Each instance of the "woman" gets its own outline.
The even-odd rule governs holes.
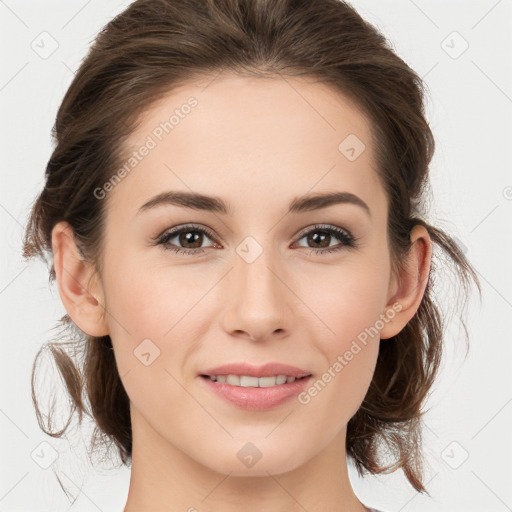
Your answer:
[[[424,492],[421,444],[421,410],[440,365],[443,317],[433,301],[434,246],[446,251],[464,286],[479,280],[453,238],[426,221],[423,200],[435,141],[424,116],[422,80],[391,49],[384,38],[348,4],[335,0],[137,0],[103,29],[78,71],[60,107],[55,126],[56,147],[47,166],[45,187],[34,204],[25,239],[26,256],[51,254],[53,273],[67,314],[62,321],[80,336],[72,350],[83,349],[84,363],[69,357],[65,344],[50,345],[78,414],[91,414],[101,435],[114,442],[123,463],[132,465],[126,511],[163,511],[298,510],[360,512],[370,510],[355,495],[348,477],[346,456],[354,462],[360,474],[389,472],[401,468],[416,491]],[[34,398],[41,428],[46,429]]]

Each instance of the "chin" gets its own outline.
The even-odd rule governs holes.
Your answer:
[[[204,461],[204,452],[198,462],[221,474],[243,477],[276,475],[294,470],[306,462],[304,456],[303,445],[291,446],[287,447],[282,444],[275,444],[266,439],[261,439],[253,442],[236,440],[222,447],[222,451],[216,451]]]

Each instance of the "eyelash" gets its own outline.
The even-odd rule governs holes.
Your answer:
[[[335,252],[350,248],[355,248],[359,239],[350,234],[347,230],[333,226],[328,226],[316,225],[301,234],[297,241],[312,233],[319,232],[326,233],[333,235],[341,241],[342,245],[332,247],[323,249],[317,249],[311,248],[310,254],[323,254]],[[203,248],[190,249],[169,245],[168,241],[181,233],[192,232],[199,232],[207,235],[210,239],[215,240],[215,235],[209,229],[192,225],[188,225],[167,232],[156,238],[154,245],[162,245],[164,250],[171,250],[178,254],[191,255],[197,255],[205,252]]]

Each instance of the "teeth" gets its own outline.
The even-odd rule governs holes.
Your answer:
[[[209,375],[208,378],[214,381],[242,387],[269,387],[293,382],[297,379],[292,376],[279,375],[275,376],[261,377],[260,378],[252,376],[224,375],[213,376]]]

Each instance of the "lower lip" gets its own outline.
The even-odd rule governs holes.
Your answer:
[[[214,381],[207,377],[200,377],[212,392],[236,406],[240,408],[248,410],[261,411],[271,409],[280,405],[290,400],[304,390],[312,376],[308,376],[299,380],[289,383],[267,387],[242,387]]]

